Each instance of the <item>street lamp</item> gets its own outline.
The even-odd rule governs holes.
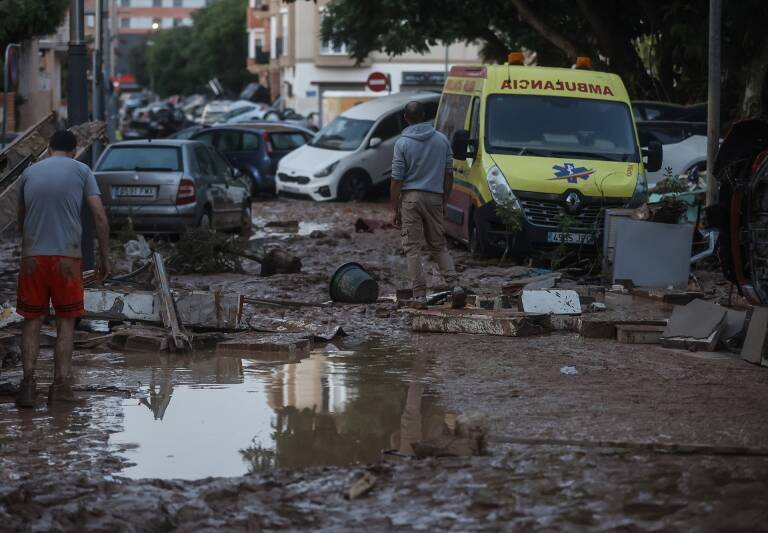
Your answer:
[[[151,25],[151,27],[153,31],[157,31],[159,29],[160,25],[158,22],[153,22]]]

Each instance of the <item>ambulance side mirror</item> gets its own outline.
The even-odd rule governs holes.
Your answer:
[[[663,161],[663,152],[661,143],[657,141],[649,141],[647,148],[643,149],[643,156],[647,157],[645,164],[646,171],[655,172],[661,169]]]
[[[451,144],[454,159],[464,161],[469,157],[469,153],[470,136],[469,131],[462,129],[456,131],[453,136],[452,145]]]

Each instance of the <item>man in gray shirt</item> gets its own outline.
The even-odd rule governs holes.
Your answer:
[[[413,287],[413,295],[416,306],[421,307],[426,304],[426,282],[422,264],[421,250],[424,243],[438,266],[446,282],[453,287],[453,307],[462,307],[466,298],[463,289],[456,285],[458,278],[453,261],[448,251],[443,224],[444,210],[453,185],[452,156],[450,145],[447,138],[430,124],[425,122],[425,113],[421,102],[413,101],[405,106],[404,117],[409,126],[405,128],[395,145],[392,167],[391,196],[395,225],[401,227],[402,240],[407,262],[408,275]]]
[[[49,157],[25,169],[22,175],[18,209],[18,219],[22,237],[22,254],[17,295],[17,312],[25,318],[22,335],[23,378],[17,400],[19,407],[34,407],[36,394],[35,370],[39,349],[39,337],[42,322],[52,303],[56,314],[57,336],[54,353],[54,381],[49,390],[49,402],[74,400],[70,385],[74,328],[76,318],[84,314],[81,268],[81,209],[85,200],[93,213],[99,245],[99,276],[103,281],[111,271],[109,255],[108,223],[93,173],[87,166],[73,159],[77,143],[76,137],[66,130],[52,134],[49,145]]]

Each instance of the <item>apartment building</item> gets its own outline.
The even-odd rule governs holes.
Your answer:
[[[261,83],[269,86],[273,98],[282,97],[286,106],[303,114],[318,113],[323,123],[357,102],[383,94],[370,92],[366,87],[368,74],[378,71],[390,76],[392,92],[411,90],[441,90],[447,66],[480,62],[478,46],[462,44],[446,47],[434,46],[425,54],[408,53],[392,58],[382,53],[373,53],[360,65],[350,58],[346,46],[341,43],[324,42],[321,38],[320,27],[323,14],[330,0],[286,4],[280,0],[249,0],[248,15],[249,55],[247,66],[252,73],[259,75]]]
[[[106,0],[114,4],[110,12],[115,14],[112,26],[112,32],[117,35],[117,40],[115,64],[115,73],[119,76],[130,72],[128,61],[130,50],[144,41],[149,33],[154,31],[192,24],[192,13],[198,9],[205,7],[214,0]]]

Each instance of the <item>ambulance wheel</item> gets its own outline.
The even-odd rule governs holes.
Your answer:
[[[468,247],[471,258],[480,259],[487,258],[489,253],[489,246],[486,235],[475,222],[472,218],[469,227],[469,238]]]

